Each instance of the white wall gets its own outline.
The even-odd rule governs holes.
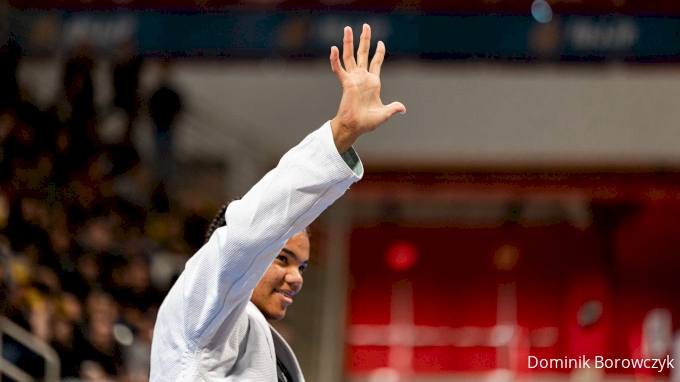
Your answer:
[[[367,162],[386,164],[486,165],[611,164],[679,165],[680,158],[680,69],[647,67],[629,68],[624,67],[486,66],[404,63],[390,64],[388,59],[383,76],[383,99],[385,103],[400,100],[409,109],[406,115],[397,115],[386,125],[357,144],[360,154]],[[246,124],[251,131],[280,153],[300,140],[307,132],[334,116],[342,90],[327,65],[292,64],[280,73],[266,75],[256,63],[242,65],[194,64],[181,67],[178,78],[189,93],[224,110]]]

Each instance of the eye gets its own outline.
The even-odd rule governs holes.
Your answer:
[[[278,255],[280,256],[277,256],[277,259],[287,264],[288,260],[286,256],[282,255]]]
[[[300,273],[302,273],[306,270],[307,266],[300,266],[299,269]]]

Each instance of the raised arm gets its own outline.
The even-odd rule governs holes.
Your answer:
[[[380,83],[379,74],[385,50],[384,45],[380,42],[369,72],[367,66],[371,29],[365,24],[356,62],[353,57],[352,30],[346,27],[344,36],[345,70],[340,66],[337,47],[331,49],[331,66],[343,85],[343,95],[337,116],[309,136],[283,156],[276,168],[263,177],[242,199],[231,203],[225,215],[227,225],[217,230],[208,242],[194,255],[161,307],[155,332],[152,353],[152,377],[161,379],[165,372],[158,365],[171,365],[177,354],[193,355],[212,341],[227,337],[248,301],[253,290],[270,264],[290,237],[304,228],[348,189],[351,184],[359,180],[363,172],[360,162],[351,145],[361,135],[375,129],[397,111],[405,112],[405,107],[397,102],[385,107],[380,100]],[[165,348],[172,348],[173,352],[164,352]]]

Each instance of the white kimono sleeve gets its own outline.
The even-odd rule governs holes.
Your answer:
[[[195,349],[210,340],[217,329],[229,331],[240,313],[232,311],[244,306],[243,302],[249,299],[254,288],[288,239],[311,223],[314,219],[345,192],[351,184],[359,180],[363,173],[361,163],[353,149],[341,156],[334,145],[330,123],[323,126],[308,136],[298,145],[284,155],[277,166],[260,180],[241,200],[232,202],[226,212],[226,226],[216,230],[209,241],[189,260],[183,275],[183,327],[187,350]]]

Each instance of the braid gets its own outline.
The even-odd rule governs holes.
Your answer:
[[[212,235],[217,229],[226,225],[225,215],[228,205],[227,203],[220,208],[212,221],[209,226],[205,235],[205,243],[207,243]]]

